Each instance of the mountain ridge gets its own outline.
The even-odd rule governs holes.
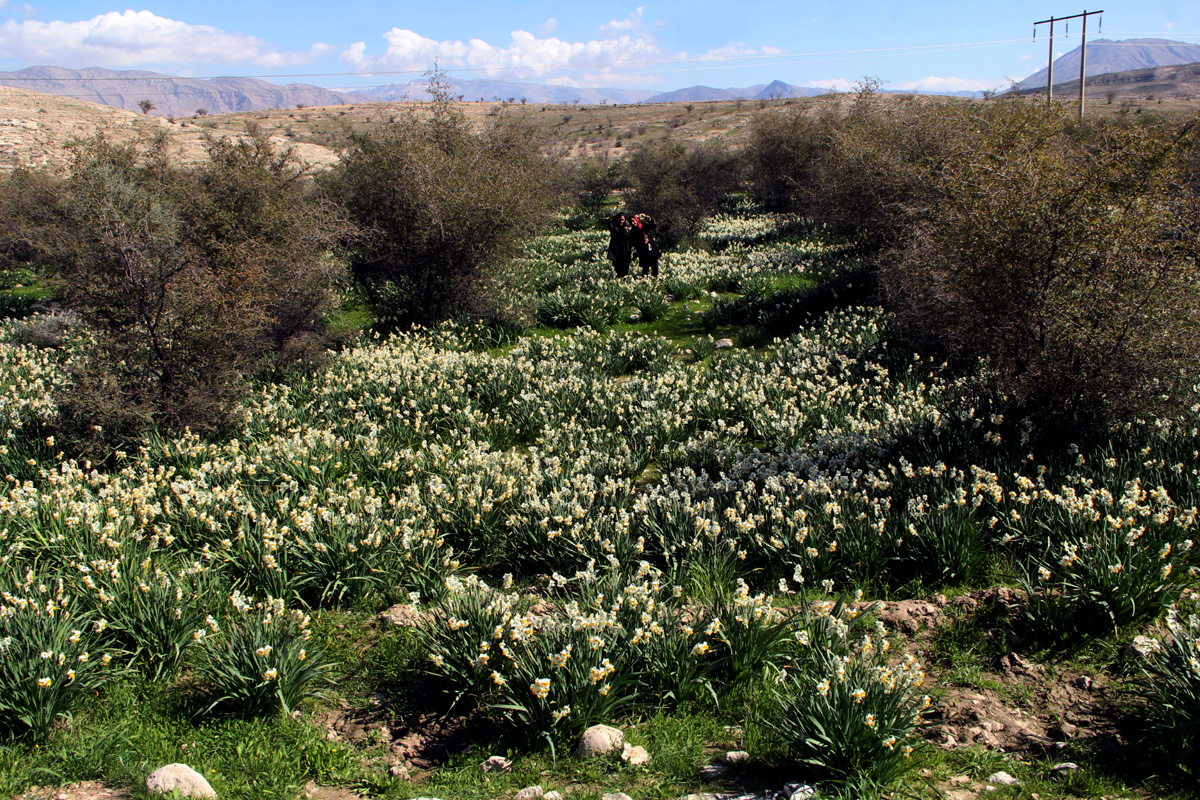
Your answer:
[[[1168,39],[1143,38],[1121,40],[1095,39],[1087,43],[1087,78],[1110,73],[1181,65],[1200,62],[1200,45]],[[1055,86],[1078,80],[1081,61],[1081,47],[1075,49],[1055,59],[1053,63],[1054,67]],[[1049,69],[1044,67],[1017,83],[1015,89],[1022,91],[1046,87]]]

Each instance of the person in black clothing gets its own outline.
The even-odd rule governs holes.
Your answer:
[[[609,222],[610,240],[605,256],[612,262],[617,278],[627,277],[633,256],[633,246],[626,216],[622,211],[611,216]]]
[[[652,275],[656,278],[659,274],[659,261],[661,253],[652,235],[657,226],[652,218],[644,214],[640,214],[630,217],[630,236],[633,246],[637,253],[643,276]]]

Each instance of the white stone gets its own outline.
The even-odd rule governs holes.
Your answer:
[[[520,790],[515,796],[517,800],[532,800],[535,798],[541,798],[545,796],[543,789],[540,785],[535,785]]]
[[[1021,781],[1002,770],[991,775],[987,778],[987,782],[997,784],[1003,786],[1019,786]]]
[[[480,764],[484,772],[505,772],[512,768],[512,764],[511,760],[501,756],[497,756],[493,755]]]
[[[727,751],[721,760],[725,765],[732,765],[745,763],[750,761],[750,754],[746,751]]]
[[[622,792],[615,792],[603,795],[602,800],[633,800],[630,796]]]
[[[563,800],[563,796],[560,792],[556,791],[550,791],[543,795],[544,800]]]
[[[648,752],[644,747],[638,746],[632,746],[626,743],[623,747],[621,756],[622,760],[633,766],[641,766],[647,764],[650,760],[650,756]]]
[[[624,733],[618,729],[607,725],[594,725],[584,732],[577,746],[577,752],[580,757],[587,758],[608,754],[622,749],[624,744]]]
[[[788,800],[808,800],[817,796],[817,790],[815,786],[803,783],[797,783],[795,784],[787,784],[783,792]]]
[[[733,339],[727,338],[723,338],[715,341],[713,346],[717,349],[726,349],[734,347]]]
[[[202,775],[184,764],[175,763],[161,767],[150,774],[146,781],[146,787],[150,792],[164,794],[177,790],[181,797],[217,798],[216,792]]]

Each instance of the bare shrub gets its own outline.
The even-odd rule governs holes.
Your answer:
[[[968,134],[925,176],[929,201],[913,211],[910,234],[883,275],[895,317],[914,336],[954,354],[984,357],[991,363],[1001,390],[1016,395],[1041,422],[1081,432],[1152,413],[1185,395],[1199,350],[1196,260],[1200,239],[1194,222],[1200,209],[1196,194],[1180,189],[1179,153],[1192,143],[1191,134],[1160,126],[1103,125],[1081,130],[1060,110],[1021,104],[1005,104],[972,113],[959,109],[945,123]]]
[[[305,198],[302,168],[290,154],[274,152],[265,134],[253,129],[243,140],[209,140],[209,162],[194,170],[180,170],[168,161],[164,138],[134,146],[117,146],[100,137],[76,144],[70,174],[59,196],[55,224],[33,228],[41,263],[54,270],[61,282],[61,300],[93,329],[97,342],[73,376],[73,385],[59,399],[63,440],[95,458],[143,433],[150,424],[207,433],[234,422],[246,375],[266,352],[279,352],[293,337],[316,332],[339,270],[327,255],[333,239],[345,232],[340,220]]]
[[[725,196],[739,185],[742,171],[740,158],[719,142],[712,141],[689,147],[681,143],[666,139],[639,145],[629,158],[626,169],[635,190],[631,199],[634,210],[651,215],[658,223],[658,235],[663,245],[670,246],[694,233],[701,219],[714,211]]]
[[[385,328],[435,321],[471,309],[486,300],[482,291],[491,267],[509,255],[518,242],[536,232],[556,199],[550,163],[541,154],[536,136],[524,123],[500,114],[478,133],[452,104],[444,76],[434,73],[429,88],[433,98],[424,117],[414,110],[378,133],[353,134],[324,187],[328,196],[340,202],[363,233],[351,250],[351,269]]]

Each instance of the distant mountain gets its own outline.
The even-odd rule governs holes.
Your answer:
[[[450,79],[450,94],[466,101],[523,101],[540,104],[558,104],[581,103],[589,105],[597,105],[605,103],[630,104],[640,102],[655,93],[647,90],[611,88],[586,88],[484,80],[460,80]],[[426,89],[424,80],[354,90],[378,100],[392,101],[401,100],[429,100],[430,96]]]
[[[322,106],[372,102],[376,98],[354,93],[338,92],[307,84],[278,85],[251,78],[224,78],[190,79],[143,71],[121,71],[98,68],[73,70],[49,66],[36,66],[13,72],[0,72],[0,85],[47,94],[77,98],[131,111],[140,111],[139,103],[147,99],[154,105],[153,113],[162,116],[190,116],[201,108],[212,114],[299,106]]]
[[[695,86],[654,95],[645,99],[642,103],[660,103],[730,101],[741,99],[777,99],[823,95],[829,90],[809,87],[798,87],[776,80],[768,84],[760,84],[750,87],[721,89],[705,86]]]
[[[1144,38],[1121,40],[1098,39],[1087,42],[1087,77],[1110,73],[1200,62],[1200,45],[1171,40]],[[1054,61],[1054,85],[1079,80],[1081,48],[1077,47]],[[1048,69],[1044,68],[1021,81],[1015,86],[1019,90],[1043,88],[1047,85]]]
[[[1185,64],[1109,73],[1088,77],[1087,84],[1089,102],[1133,101],[1139,103],[1149,100],[1191,99],[1200,96],[1200,63]],[[1055,82],[1056,92],[1060,92],[1064,99],[1073,100],[1078,94],[1078,78],[1077,73],[1075,80],[1063,83]],[[1033,87],[1019,92],[1029,94],[1040,92],[1045,87]]]
[[[705,86],[695,86],[664,93],[656,94],[641,101],[648,104],[657,103],[697,102],[730,101],[740,99],[738,95],[729,90]]]

